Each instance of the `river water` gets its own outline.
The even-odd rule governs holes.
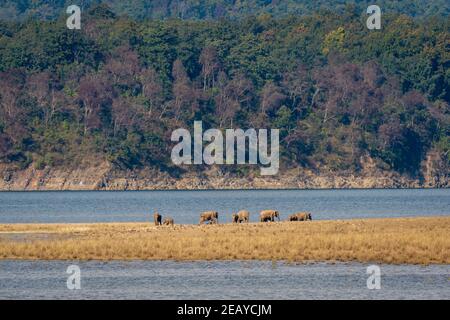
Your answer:
[[[128,221],[137,222],[150,220],[154,210],[158,210],[163,215],[171,215],[177,223],[189,224],[198,222],[199,213],[208,210],[215,210],[219,212],[221,222],[231,221],[231,213],[244,209],[250,210],[252,221],[257,221],[258,212],[264,209],[276,209],[280,211],[282,219],[286,219],[289,214],[299,211],[311,211],[315,220],[334,219],[425,216],[440,215],[450,215],[450,189],[402,189],[388,190],[380,189],[378,190],[250,190],[220,191],[169,191],[81,192],[0,192],[0,223],[25,223],[38,222],[42,223],[91,222],[123,222]]]
[[[0,261],[0,299],[355,299],[450,299],[450,265],[421,266],[409,265],[381,265],[381,290],[371,290],[367,288],[367,268],[370,264],[346,263],[285,264],[260,261],[196,262],[152,261],[72,262],[60,261]],[[229,221],[232,212],[245,208],[251,212],[251,220],[256,222],[258,210],[272,208],[280,210],[282,219],[294,211],[311,211],[315,220],[450,215],[450,189],[403,190],[342,190],[188,191],[94,192],[0,192],[0,223],[42,223],[148,221],[154,209],[174,217],[176,223],[197,223],[199,213],[206,210],[219,210],[221,222]],[[73,264],[79,266],[81,273],[81,290],[71,290],[67,288],[67,267]]]
[[[369,290],[367,286],[367,265],[356,263],[346,264],[342,263],[334,264],[320,263],[301,265],[255,261],[199,262],[145,261],[117,262],[73,262],[51,261],[46,262],[18,261],[0,261],[0,299],[194,299],[425,299],[450,299],[450,266],[436,265],[427,267],[407,265],[380,265],[381,273],[381,289]],[[71,290],[67,289],[67,267],[74,264],[80,267],[80,290]]]

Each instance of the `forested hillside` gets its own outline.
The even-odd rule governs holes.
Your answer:
[[[308,168],[314,171],[349,172],[357,173],[361,168],[363,159],[374,159],[376,167],[419,178],[423,161],[431,151],[439,160],[440,172],[448,175],[450,164],[450,123],[449,18],[444,15],[419,19],[397,14],[383,14],[383,29],[372,32],[365,27],[366,15],[353,8],[340,14],[324,10],[306,15],[278,17],[262,14],[241,19],[203,20],[196,21],[179,19],[138,21],[119,15],[105,6],[97,6],[84,13],[82,31],[66,30],[64,16],[54,21],[0,22],[0,162],[22,168],[74,168],[97,160],[107,161],[120,170],[150,167],[175,175],[182,171],[171,163],[171,132],[177,128],[192,128],[193,120],[203,120],[206,126],[220,128],[281,128],[281,170],[292,168]],[[209,11],[202,12],[188,0],[189,16],[210,16]],[[313,7],[313,1],[286,1],[286,6]],[[18,13],[31,10],[31,1],[18,1]],[[250,168],[227,166],[224,170],[244,175]],[[274,1],[248,1],[259,8],[270,8]],[[439,1],[425,10],[422,2],[412,1],[418,12],[431,10]],[[235,1],[208,1],[215,4],[223,3],[226,12],[227,4]],[[182,170],[199,170],[199,167],[187,167]]]
[[[328,9],[340,13],[349,7],[354,7],[359,13],[364,12],[369,5],[376,4],[382,7],[384,13],[395,14],[403,14],[415,17],[426,17],[436,15],[448,15],[450,11],[450,4],[445,0],[422,1],[418,0],[401,1],[391,0],[380,0],[375,3],[368,0],[237,0],[132,0],[125,1],[119,0],[34,0],[0,0],[0,19],[17,19],[21,20],[31,17],[42,19],[54,19],[60,16],[68,6],[74,4],[78,5],[84,10],[90,9],[100,4],[107,4],[117,15],[126,15],[135,19],[145,19],[152,18],[163,19],[167,18],[198,19],[241,18],[250,15],[258,15],[264,13],[268,13],[278,16],[284,16],[289,14],[298,15],[309,15],[321,9]]]

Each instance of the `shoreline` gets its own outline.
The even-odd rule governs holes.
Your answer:
[[[360,190],[364,191],[365,190],[449,190],[450,186],[441,187],[437,186],[429,187],[422,186],[412,187],[392,187],[365,187],[323,188],[286,188],[282,187],[278,188],[210,188],[200,189],[202,188],[194,189],[163,189],[111,189],[112,190],[104,189],[83,189],[79,190],[75,189],[24,189],[10,190],[0,189],[0,193],[29,193],[64,192],[121,192],[161,192],[170,191],[174,192],[197,191],[201,192],[214,191],[319,191]]]
[[[415,177],[400,174],[396,172],[378,169],[371,161],[367,161],[360,172],[335,172],[324,169],[320,172],[300,167],[281,171],[277,176],[260,176],[251,172],[245,175],[238,175],[228,172],[222,172],[218,167],[211,167],[202,172],[187,172],[177,176],[173,176],[166,172],[151,168],[146,168],[127,171],[116,170],[110,163],[100,163],[96,166],[70,169],[66,168],[47,168],[38,170],[32,166],[22,170],[0,163],[0,191],[95,191],[99,190],[112,191],[169,190],[317,190],[340,189],[388,189],[411,188],[415,189],[432,188],[450,188],[450,180],[447,175],[435,175],[431,169]]]
[[[0,263],[6,263],[23,262],[36,263],[40,262],[47,263],[65,263],[69,262],[78,263],[138,263],[163,263],[186,264],[209,263],[216,264],[225,263],[223,264],[234,263],[241,263],[250,268],[252,267],[245,264],[259,263],[272,264],[273,268],[275,269],[280,266],[318,266],[316,265],[333,266],[337,265],[346,266],[358,265],[365,266],[373,264],[384,266],[413,266],[424,267],[424,268],[432,266],[437,267],[445,267],[450,266],[450,263],[435,263],[431,264],[409,263],[381,263],[377,261],[332,261],[328,260],[320,261],[313,260],[309,261],[270,260],[189,260],[156,260],[134,259],[125,260],[121,259],[98,260],[94,259],[84,260],[66,260],[62,259],[58,260],[49,260],[23,259],[18,258],[16,259],[0,259]]]
[[[112,261],[119,260],[130,261],[134,260],[171,261],[285,261],[291,263],[354,263],[417,264],[421,265],[438,264],[450,264],[450,216],[437,216],[435,217],[381,218],[338,220],[322,220],[303,222],[290,222],[206,225],[177,225],[173,227],[155,226],[150,223],[106,223],[46,224],[0,224],[0,260],[43,260]]]

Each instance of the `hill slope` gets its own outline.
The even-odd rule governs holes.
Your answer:
[[[359,13],[365,11],[368,6],[374,4],[373,1],[363,0],[290,0],[277,1],[267,0],[250,0],[246,1],[224,0],[164,0],[154,1],[134,0],[130,1],[114,0],[83,0],[78,2],[83,9],[87,10],[99,4],[106,4],[118,15],[125,15],[137,19],[155,18],[160,19],[172,18],[197,19],[241,18],[250,14],[255,15],[269,13],[279,17],[290,14],[295,15],[309,15],[321,9],[327,9],[336,12],[343,12],[344,8],[351,6]],[[73,1],[59,0],[22,0],[18,1],[2,0],[0,4],[0,19],[18,19],[22,20],[29,17],[44,19],[53,19],[63,14],[68,6],[74,4]],[[443,0],[423,1],[418,0],[402,1],[380,0],[375,3],[382,8],[383,13],[394,14],[403,14],[415,17],[426,17],[434,15],[448,16],[450,11],[448,1]]]
[[[300,17],[274,18],[263,16],[235,21],[191,21],[177,20],[136,22],[131,19],[114,17],[106,8],[90,11],[83,21],[82,31],[74,32],[66,29],[64,20],[0,24],[0,161],[3,165],[4,181],[12,180],[17,172],[36,170],[46,175],[50,172],[70,172],[104,163],[113,170],[109,177],[114,180],[123,176],[132,181],[133,172],[155,170],[170,179],[178,179],[186,174],[200,176],[207,167],[197,166],[175,167],[170,158],[173,143],[169,140],[172,131],[179,128],[192,128],[194,120],[203,120],[205,128],[281,128],[281,172],[310,172],[308,176],[342,177],[363,175],[368,164],[385,177],[391,174],[408,181],[397,185],[440,185],[449,178],[450,128],[448,53],[449,20],[445,18],[417,20],[401,15],[385,15],[382,32],[366,30],[363,15],[350,11],[340,15],[329,12]],[[258,175],[251,166],[226,166],[217,168],[219,175],[250,179]]]

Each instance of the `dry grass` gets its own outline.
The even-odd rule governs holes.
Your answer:
[[[450,264],[450,217],[434,217],[430,218],[405,218],[302,222],[258,223],[235,225],[230,224],[197,226],[191,225],[180,225],[172,227],[156,227],[148,223],[72,224],[48,225],[40,224],[0,225],[0,259],[84,260],[202,260],[283,260],[297,262],[320,261],[348,261],[423,264]]]

